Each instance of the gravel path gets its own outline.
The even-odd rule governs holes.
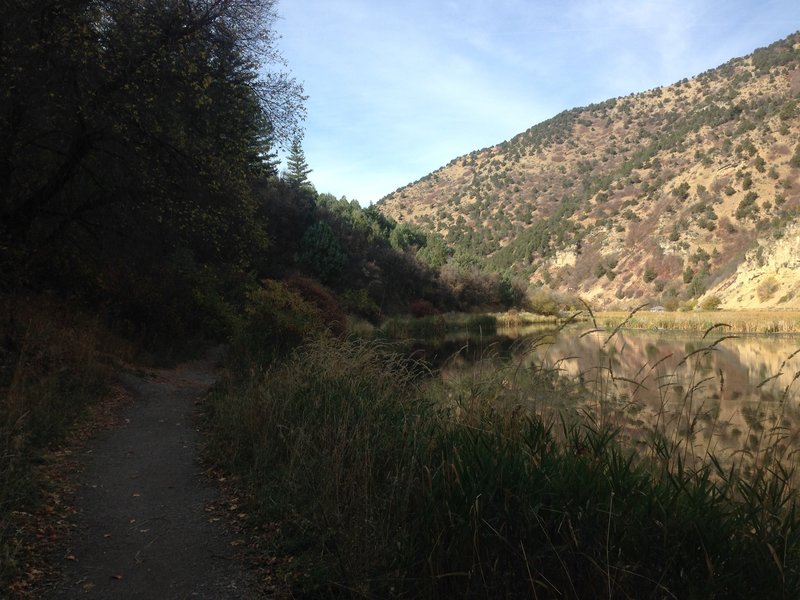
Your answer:
[[[92,598],[157,599],[240,599],[257,597],[247,591],[248,574],[237,558],[233,541],[206,509],[216,496],[215,488],[202,477],[197,459],[199,435],[194,424],[197,401],[215,380],[215,371],[220,355],[217,350],[202,360],[148,377],[125,375],[123,382],[136,399],[121,415],[122,424],[98,435],[86,448],[81,459],[84,465],[75,502],[78,512],[75,534],[66,555],[64,583],[50,597],[54,599]]]

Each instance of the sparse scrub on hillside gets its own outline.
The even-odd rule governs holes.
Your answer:
[[[800,168],[800,144],[799,142],[795,148],[794,153],[789,161],[789,165],[794,168]]]
[[[757,296],[760,302],[766,302],[773,298],[773,297],[780,287],[780,285],[774,276],[769,276],[760,282],[757,287]]]
[[[516,152],[534,160],[489,171],[498,153],[494,147],[474,154],[486,164],[473,175],[494,183],[493,192],[501,199],[516,199],[515,185],[525,194],[524,200],[480,211],[474,221],[449,231],[448,247],[467,249],[480,265],[499,272],[512,271],[525,277],[546,263],[555,284],[584,292],[599,293],[608,301],[618,289],[613,269],[582,264],[578,248],[574,271],[569,265],[552,266],[554,256],[577,249],[580,243],[616,246],[621,242],[645,252],[668,241],[673,252],[717,244],[730,260],[739,261],[733,248],[749,245],[753,238],[771,234],[766,220],[775,220],[777,204],[767,205],[763,198],[767,181],[778,180],[777,190],[794,199],[782,186],[795,184],[791,169],[787,177],[786,162],[793,159],[796,141],[788,142],[797,114],[797,101],[785,93],[785,82],[776,71],[762,71],[751,66],[752,57],[742,58],[688,83],[663,89],[661,98],[646,92],[604,104],[602,110],[592,106],[567,111],[500,146],[507,158]],[[424,192],[416,200],[436,206],[464,190],[458,186],[445,186],[440,193]],[[780,55],[788,67],[797,67],[797,52]],[[409,209],[389,197],[384,202],[399,214]],[[680,273],[658,273],[669,282],[680,282]],[[775,47],[790,48],[797,38],[794,34]],[[454,221],[466,211],[462,208],[443,217]],[[716,261],[715,270],[729,265]],[[698,294],[698,284],[690,293]]]

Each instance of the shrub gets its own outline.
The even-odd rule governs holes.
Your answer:
[[[303,339],[312,332],[321,330],[324,325],[319,309],[306,300],[298,293],[290,289],[282,282],[271,280],[264,280],[261,288],[251,293],[248,300],[244,321],[231,346],[231,360],[234,365],[254,364],[259,365],[267,364],[300,344]]]
[[[328,223],[320,220],[309,226],[300,241],[299,259],[310,271],[310,272],[324,281],[330,281],[338,275],[347,263],[348,258],[338,238]]]
[[[758,198],[758,194],[750,190],[740,202],[736,210],[735,215],[738,220],[742,221],[748,218],[756,218],[760,210],[759,206],[755,203]]]
[[[657,278],[657,274],[651,265],[647,265],[644,270],[643,279],[647,284],[653,281]]]
[[[676,296],[665,297],[662,303],[666,311],[674,311],[678,310],[679,302]]]
[[[710,295],[702,300],[699,305],[699,308],[704,311],[713,311],[717,310],[722,303],[722,299],[715,295]]]
[[[497,306],[501,303],[500,278],[498,274],[485,271],[475,267],[465,268],[460,268],[454,265],[447,265],[440,271],[440,279],[450,290],[462,309],[468,309],[476,307],[486,307]]]
[[[769,276],[760,282],[757,287],[757,296],[760,302],[765,302],[771,299],[778,290],[780,286],[774,276]]]
[[[326,287],[314,279],[297,275],[293,275],[286,280],[286,286],[291,290],[297,293],[305,300],[317,308],[322,322],[334,335],[340,336],[346,333],[346,317],[334,294]]]
[[[440,313],[430,301],[423,299],[417,299],[409,304],[409,311],[413,317],[417,317],[432,316]]]
[[[529,299],[529,303],[531,311],[537,314],[546,315],[557,315],[560,309],[559,302],[554,293],[544,288],[539,288],[530,295]]]
[[[792,157],[789,161],[789,165],[795,168],[800,168],[800,143],[798,143],[795,149],[794,153]]]
[[[344,309],[353,313],[361,316],[373,322],[379,319],[381,312],[380,308],[372,298],[367,290],[362,288],[358,290],[347,290],[339,296],[340,302]]]
[[[688,198],[690,190],[690,186],[688,182],[683,182],[676,187],[672,189],[672,194],[679,199],[684,200]]]

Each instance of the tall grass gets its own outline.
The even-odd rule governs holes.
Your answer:
[[[207,413],[215,457],[243,477],[252,492],[258,518],[279,521],[281,533],[272,551],[293,556],[289,573],[295,595],[312,597],[483,598],[791,598],[800,595],[800,523],[793,470],[776,455],[760,454],[765,460],[724,464],[710,455],[699,461],[690,430],[662,426],[669,417],[634,436],[623,419],[625,408],[614,404],[611,368],[600,369],[592,382],[565,379],[556,366],[517,362],[499,364],[490,357],[461,376],[437,379],[379,344],[319,338],[264,371],[231,378],[208,400]],[[683,418],[692,425],[691,407],[685,406]]]
[[[62,304],[42,297],[0,298],[0,588],[20,569],[18,553],[21,539],[14,517],[16,511],[30,510],[36,503],[43,482],[37,477],[35,466],[46,451],[63,440],[70,425],[89,403],[102,396],[108,375],[107,361],[101,355],[101,348],[110,346],[101,342],[102,334],[97,322]]]
[[[386,351],[384,347],[370,343],[322,338],[297,350],[288,360],[261,373],[218,389],[209,401],[208,414],[217,445],[214,451],[229,467],[245,474],[259,501],[259,508],[264,519],[279,518],[283,524],[285,551],[297,555],[300,573],[307,567],[313,586],[325,582],[342,589],[367,591],[380,583],[368,582],[371,577],[406,567],[400,557],[411,541],[405,539],[404,522],[408,515],[418,446],[428,444],[431,405],[418,391],[418,366]]]
[[[661,330],[674,330],[701,333],[718,323],[728,324],[730,333],[741,333],[745,334],[768,333],[795,334],[800,333],[800,314],[796,311],[752,311],[708,311],[686,312],[654,312],[638,311],[632,318],[628,312],[606,312],[596,314],[597,321],[606,329],[613,329],[625,320],[625,327],[632,329]]]

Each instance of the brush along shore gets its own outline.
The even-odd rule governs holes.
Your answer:
[[[633,313],[621,311],[595,312],[594,317],[598,326],[608,329],[622,328],[633,329],[686,331],[701,333],[716,325],[724,324],[726,333],[757,334],[800,334],[800,311],[745,310],[741,311],[699,311],[683,312],[653,311],[646,307]]]
[[[289,585],[292,594],[308,597],[533,598],[786,598],[800,595],[800,517],[794,467],[795,453],[779,426],[759,437],[728,460],[695,451],[702,421],[692,414],[666,415],[650,427],[626,428],[628,406],[604,392],[608,385],[588,386],[563,378],[556,368],[498,362],[489,358],[458,377],[436,378],[420,364],[393,353],[391,344],[322,336],[274,360],[234,369],[205,404],[210,456],[238,478],[249,501],[252,527],[275,531],[264,549],[281,568],[274,576]],[[598,370],[598,377],[612,379],[614,373]],[[684,385],[689,395],[698,382]]]

